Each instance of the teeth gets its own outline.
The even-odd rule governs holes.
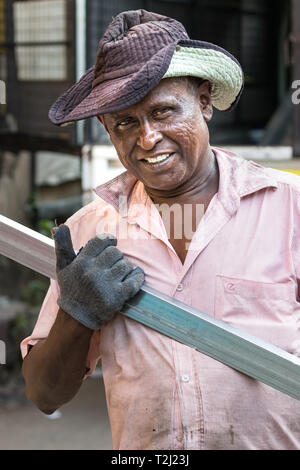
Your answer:
[[[152,158],[145,158],[146,161],[150,163],[154,163],[159,162],[164,160],[170,156],[170,154],[161,154],[156,157]]]

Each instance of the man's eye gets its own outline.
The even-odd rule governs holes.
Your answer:
[[[116,127],[119,128],[123,128],[130,124],[132,121],[133,120],[128,118],[118,122]]]
[[[154,111],[154,115],[158,117],[160,117],[165,115],[169,112],[171,108],[170,107],[167,107]]]

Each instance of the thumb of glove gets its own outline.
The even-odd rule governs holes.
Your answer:
[[[63,269],[71,263],[76,257],[73,247],[70,231],[68,225],[62,224],[57,228],[52,228],[52,235],[54,239],[55,244],[56,258],[56,269],[57,273]]]

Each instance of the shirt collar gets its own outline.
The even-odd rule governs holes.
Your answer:
[[[227,212],[232,213],[236,211],[239,206],[241,198],[266,188],[270,187],[277,188],[278,185],[275,179],[271,177],[266,168],[263,167],[255,162],[246,160],[227,150],[216,147],[212,147],[217,159],[219,170],[219,187],[217,197]]]
[[[227,150],[216,147],[211,147],[217,159],[219,170],[219,187],[217,197],[227,212],[233,213],[238,209],[241,198],[268,187],[278,188],[276,180],[269,175],[265,168],[252,161],[248,161]],[[142,211],[149,203],[149,197],[144,189],[144,185],[133,175],[126,170],[120,175],[107,182],[96,187],[94,191],[102,199],[114,207],[117,212],[122,216],[137,216],[137,206]],[[130,207],[134,207],[134,214],[130,212]]]

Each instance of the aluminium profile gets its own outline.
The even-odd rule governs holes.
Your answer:
[[[233,327],[160,292],[144,285],[136,296],[127,302],[122,310],[124,315],[201,352],[217,360],[294,398],[300,400],[300,358],[241,330]],[[54,241],[20,224],[0,215],[0,254],[10,258],[52,279],[56,279]]]

